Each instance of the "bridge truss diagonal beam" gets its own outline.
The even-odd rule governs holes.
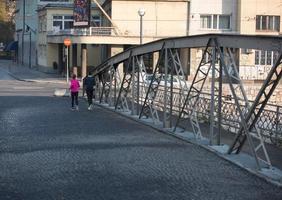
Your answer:
[[[216,48],[217,48],[220,54],[220,58],[225,74],[227,77],[228,81],[233,97],[235,101],[237,111],[239,111],[241,128],[244,134],[248,141],[253,155],[256,161],[256,162],[258,169],[262,169],[261,168],[260,160],[263,161],[269,165],[267,166],[271,166],[271,165],[268,154],[264,146],[264,140],[261,135],[259,131],[256,130],[255,135],[255,137],[259,140],[259,144],[256,148],[254,142],[254,141],[250,130],[248,126],[248,123],[245,117],[245,112],[249,112],[248,111],[249,103],[247,98],[245,95],[245,91],[241,81],[239,79],[238,74],[234,60],[231,52],[228,48],[225,52],[223,47],[221,49],[220,45],[216,39],[215,40]],[[236,92],[236,88],[235,89],[233,82],[235,81],[231,78],[233,78],[240,81],[236,84],[240,85],[237,89],[239,89],[240,94],[243,95],[243,99],[245,104],[245,111],[241,108],[239,97],[240,97]],[[262,147],[263,151],[264,158],[261,158],[258,153],[258,147]],[[239,132],[238,136],[241,133]]]
[[[198,121],[196,112],[196,108],[202,89],[207,78],[211,67],[212,61],[212,56],[210,51],[211,45],[212,40],[210,39],[206,45],[206,47],[202,55],[201,61],[197,69],[196,74],[193,80],[189,90],[185,98],[185,100],[181,110],[178,117],[174,130],[174,132],[179,125],[180,127],[180,123],[184,123],[184,131],[186,128],[187,121],[190,121],[191,124],[193,129],[194,134],[196,138],[202,138],[202,135],[200,127]],[[206,61],[206,55],[208,55],[208,61]],[[206,69],[206,65],[209,64],[207,71]]]
[[[165,51],[164,47],[165,43],[164,42],[163,47],[160,52],[160,55],[153,74],[150,82],[147,91],[142,108],[140,113],[139,118],[145,117],[147,118],[151,116],[154,122],[159,122],[159,118],[157,109],[155,108],[154,101],[155,98],[157,93],[160,81],[160,78],[156,76],[157,72],[159,72],[160,67],[162,58],[164,57]]]
[[[131,53],[127,61],[126,72],[125,70],[123,78],[121,84],[121,85],[118,96],[116,103],[115,108],[116,109],[120,108],[125,111],[129,111],[129,109],[127,99],[127,95],[128,95],[131,82],[132,78],[132,74],[129,72],[130,70],[132,58]]]
[[[282,68],[281,64],[282,56],[282,52],[280,52],[280,55],[268,75],[255,100],[250,109],[246,115],[246,123],[248,123],[248,131],[252,131],[255,126],[258,119],[263,110],[267,103],[267,102],[273,93],[273,92],[277,86],[282,76]],[[241,151],[244,144],[247,138],[247,136],[243,127],[241,127],[235,139],[228,152],[229,153],[235,152],[238,153]]]

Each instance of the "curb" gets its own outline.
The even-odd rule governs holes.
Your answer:
[[[19,81],[27,82],[38,83],[47,83],[62,84],[66,84],[66,83],[54,81],[48,81],[36,80],[26,79],[22,79],[10,72],[7,72],[9,75]]]
[[[23,79],[17,76],[9,71],[5,69],[1,69],[0,67],[0,70],[4,71],[10,76],[19,81],[27,82],[40,83],[47,83],[62,84],[67,84],[66,82],[52,81],[35,80],[29,79]]]

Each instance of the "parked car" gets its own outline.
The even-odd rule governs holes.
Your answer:
[[[186,83],[187,87],[188,86],[187,82],[185,80],[181,79],[176,76],[173,76],[173,87],[176,88],[184,88]],[[158,74],[156,75],[156,79],[158,78],[162,79],[160,80],[160,84],[159,85],[163,87],[165,86],[165,81],[166,79],[164,74],[160,75],[162,74]],[[153,77],[153,74],[150,74],[146,75],[146,84],[149,85]],[[167,86],[170,87],[171,81],[171,76],[169,76],[171,75],[167,76]],[[155,84],[158,82],[156,80],[152,83]]]

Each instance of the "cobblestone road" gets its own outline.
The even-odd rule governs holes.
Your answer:
[[[87,111],[85,102],[80,99],[80,112],[70,111],[69,98],[62,98],[38,95],[33,91],[32,96],[28,96],[29,92],[27,87],[24,95],[10,95],[0,93],[0,200],[7,200],[101,200],[140,200],[150,199],[155,200],[190,199],[226,199],[261,199],[282,200],[282,189],[276,187],[223,160],[215,155],[197,146],[184,142],[111,112],[98,107],[92,112]],[[36,88],[40,90],[38,85],[32,85]],[[19,86],[24,87],[19,81]]]

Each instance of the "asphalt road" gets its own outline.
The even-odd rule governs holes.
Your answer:
[[[282,200],[282,189],[274,186],[203,149],[197,146],[164,134],[112,112],[96,106],[93,111],[89,112],[85,101],[80,98],[80,111],[70,111],[70,99],[66,97],[57,97],[51,96],[58,85],[22,82],[7,78],[7,74],[0,70],[0,111],[0,200],[7,200],[98,200],[102,199],[109,200],[141,200],[212,199],[241,199],[261,199]]]

